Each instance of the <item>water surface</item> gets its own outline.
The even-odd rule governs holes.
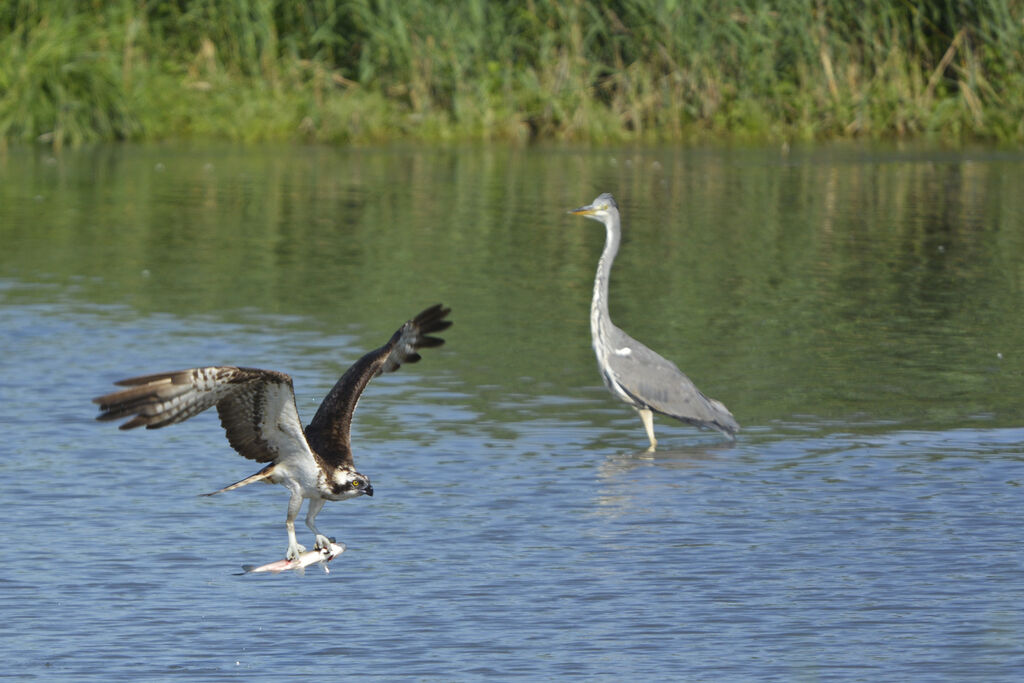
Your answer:
[[[15,147],[0,156],[0,385],[3,399],[0,495],[7,505],[0,633],[9,678],[135,680],[189,676],[265,680],[303,676],[467,679],[489,677],[697,680],[1016,680],[1024,666],[1024,561],[1020,548],[1024,287],[1024,156],[1005,152],[868,149],[761,150],[369,149],[114,146],[54,155]],[[284,552],[285,490],[256,485],[216,498],[196,497],[256,471],[230,450],[213,413],[165,430],[127,433],[94,421],[93,398],[124,376],[210,363],[250,364],[290,372],[306,420],[343,370],[419,310],[440,300],[453,308],[447,345],[369,386],[356,416],[353,437],[357,467],[372,477],[377,496],[325,506],[319,526],[349,545],[327,575],[236,576],[240,564],[274,560]],[[636,414],[604,392],[589,345],[588,305],[603,229],[564,213],[604,191],[614,192],[625,217],[623,248],[612,275],[611,314],[621,327],[679,364],[707,394],[725,401],[744,428],[736,443],[657,417],[658,452],[651,454]]]

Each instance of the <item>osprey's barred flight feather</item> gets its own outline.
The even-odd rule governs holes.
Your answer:
[[[231,446],[244,457],[267,465],[257,473],[208,495],[224,492],[258,481],[281,484],[291,493],[287,516],[288,546],[286,558],[295,560],[305,549],[296,540],[294,523],[304,499],[309,499],[306,524],[316,537],[316,549],[330,547],[331,540],[317,530],[314,520],[326,501],[374,494],[369,478],[355,471],[350,442],[350,423],[360,395],[372,378],[421,359],[418,350],[442,345],[444,340],[431,334],[448,329],[450,309],[439,304],[425,310],[397,330],[385,345],[364,355],[345,372],[321,404],[311,423],[303,430],[297,410],[292,381],[289,375],[269,370],[227,366],[205,367],[136,377],[115,382],[126,389],[93,399],[102,412],[96,419],[103,421],[130,418],[119,427],[123,430],[142,426],[153,429],[181,422],[215,405]]]

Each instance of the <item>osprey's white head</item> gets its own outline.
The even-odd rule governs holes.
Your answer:
[[[331,492],[336,496],[335,500],[341,500],[363,495],[373,496],[373,489],[369,477],[352,470],[344,468],[338,468],[333,473],[331,484]]]

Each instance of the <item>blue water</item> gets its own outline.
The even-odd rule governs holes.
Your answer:
[[[655,197],[639,202],[621,162],[601,167],[583,188],[562,186],[566,167],[595,168],[595,152],[536,152],[520,165],[485,164],[477,156],[358,157],[363,176],[350,171],[351,159],[320,150],[324,181],[307,181],[305,152],[244,151],[210,188],[206,170],[172,175],[180,159],[163,150],[128,149],[97,187],[75,181],[93,152],[41,165],[36,177],[0,163],[0,230],[9,248],[0,259],[0,495],[6,514],[0,535],[5,552],[0,581],[0,677],[16,680],[201,680],[579,678],[588,680],[1017,681],[1024,672],[1024,554],[1021,549],[1022,466],[1019,258],[1024,227],[1009,163],[950,158],[789,159],[767,166],[762,156],[698,155],[664,192],[689,201],[692,232],[663,236],[655,226],[672,212]],[[284,488],[257,484],[213,498],[200,497],[258,469],[231,451],[212,412],[163,430],[126,432],[96,421],[92,400],[125,376],[210,363],[233,363],[278,369],[293,375],[300,414],[307,419],[347,365],[384,341],[403,320],[438,300],[454,308],[445,346],[425,351],[423,361],[370,383],[352,428],[356,466],[373,479],[376,496],[325,505],[318,525],[349,548],[324,571],[241,576],[241,565],[279,560],[286,548]],[[648,454],[640,420],[601,387],[586,331],[590,281],[602,237],[558,213],[594,198],[590,186],[617,186],[631,226],[613,279],[612,316],[679,362],[709,394],[726,402],[744,427],[735,442],[658,417],[659,450]],[[549,167],[551,205],[517,214],[508,203],[532,193],[494,191],[535,176]],[[966,181],[895,216],[877,195],[910,196],[947,172]],[[393,221],[394,185],[368,186],[420,166],[411,201]],[[715,175],[734,202],[679,188]],[[831,176],[841,210],[821,218],[818,189]],[[468,184],[449,198],[444,170],[450,164],[487,172],[457,174]],[[134,184],[164,159],[156,195],[142,198]],[[264,164],[283,163],[285,182],[263,189]],[[205,169],[203,151],[190,151],[185,167]],[[879,186],[865,167],[895,176]],[[521,223],[551,213],[535,231]],[[52,185],[53,166],[67,178]]]
[[[662,424],[665,447],[653,454],[621,448],[621,432],[638,432],[630,414],[613,417],[603,429],[545,418],[546,405],[519,405],[520,414],[499,425],[480,420],[459,399],[469,388],[445,368],[446,348],[369,388],[357,414],[376,414],[380,429],[355,429],[357,464],[373,477],[378,496],[326,506],[320,526],[349,545],[326,574],[314,567],[304,575],[238,576],[240,564],[276,560],[285,548],[283,488],[257,485],[212,499],[195,497],[247,474],[253,466],[230,452],[212,413],[163,431],[124,433],[92,422],[87,401],[124,367],[138,367],[151,357],[179,359],[181,338],[212,338],[225,354],[301,357],[304,344],[324,341],[266,334],[273,320],[229,327],[206,321],[184,323],[155,317],[131,321],[119,310],[75,310],[59,305],[3,309],[6,453],[0,487],[8,512],[2,538],[8,551],[0,587],[7,676],[21,680],[92,677],[116,680],[161,679],[187,674],[207,679],[318,676],[453,678],[574,675],[590,679],[797,680],[1015,679],[1024,666],[1024,582],[1020,537],[1022,429],[963,428],[934,433],[879,429],[874,436],[816,422],[754,426],[736,443]],[[308,416],[331,380],[299,364],[294,373],[301,411]],[[563,400],[583,417],[613,409],[595,396]]]

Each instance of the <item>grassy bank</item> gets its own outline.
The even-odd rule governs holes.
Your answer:
[[[146,4],[132,1],[10,0],[0,5],[0,140],[76,144],[94,140],[204,137],[364,143],[398,139],[465,140],[691,141],[711,138],[757,142],[855,137],[886,138],[936,137],[946,141],[1024,142],[1024,0],[993,0],[989,3],[905,1],[794,0],[769,6],[745,0],[683,2],[666,0],[483,2],[437,3],[424,0],[181,0]]]

